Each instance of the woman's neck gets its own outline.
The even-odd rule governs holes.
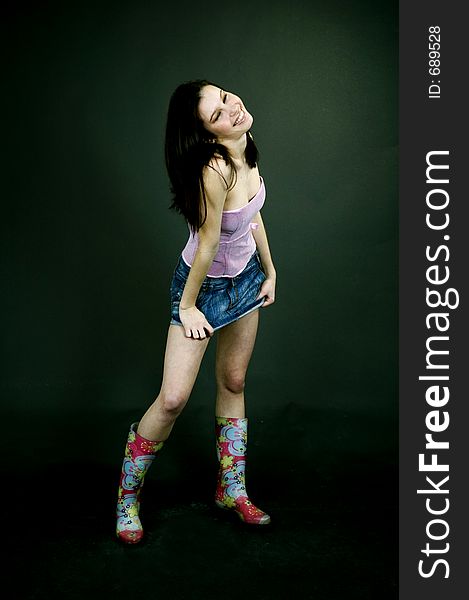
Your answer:
[[[243,161],[245,160],[245,152],[247,144],[246,134],[243,134],[240,138],[234,139],[218,139],[219,143],[226,147],[233,160],[236,162]]]

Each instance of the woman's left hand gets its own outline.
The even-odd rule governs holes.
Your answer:
[[[268,277],[263,283],[261,287],[260,291],[256,299],[257,300],[265,296],[265,300],[261,307],[265,307],[274,303],[275,299],[275,295],[276,279],[275,277]]]

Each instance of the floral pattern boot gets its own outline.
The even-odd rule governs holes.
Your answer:
[[[130,428],[125,451],[118,492],[116,535],[122,541],[129,544],[139,543],[143,536],[143,531],[139,516],[140,503],[139,498],[145,475],[157,453],[162,447],[164,442],[151,441],[144,438],[136,432],[138,423],[133,423]]]
[[[216,505],[221,508],[232,510],[237,513],[241,520],[248,524],[263,525],[270,523],[270,516],[254,506],[247,496],[245,484],[245,460],[247,441],[247,418],[234,418],[216,417],[217,456],[220,464],[215,499]]]

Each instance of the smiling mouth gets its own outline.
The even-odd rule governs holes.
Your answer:
[[[242,123],[245,119],[246,114],[244,110],[243,112],[243,109],[240,109],[240,111],[237,117],[235,123],[234,121],[234,126],[236,126]]]

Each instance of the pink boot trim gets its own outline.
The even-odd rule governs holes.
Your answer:
[[[245,461],[247,441],[247,419],[216,417],[217,456],[220,463],[215,498],[216,505],[221,508],[234,511],[244,523],[256,525],[264,525],[270,523],[270,516],[255,506],[248,497],[245,485]]]

